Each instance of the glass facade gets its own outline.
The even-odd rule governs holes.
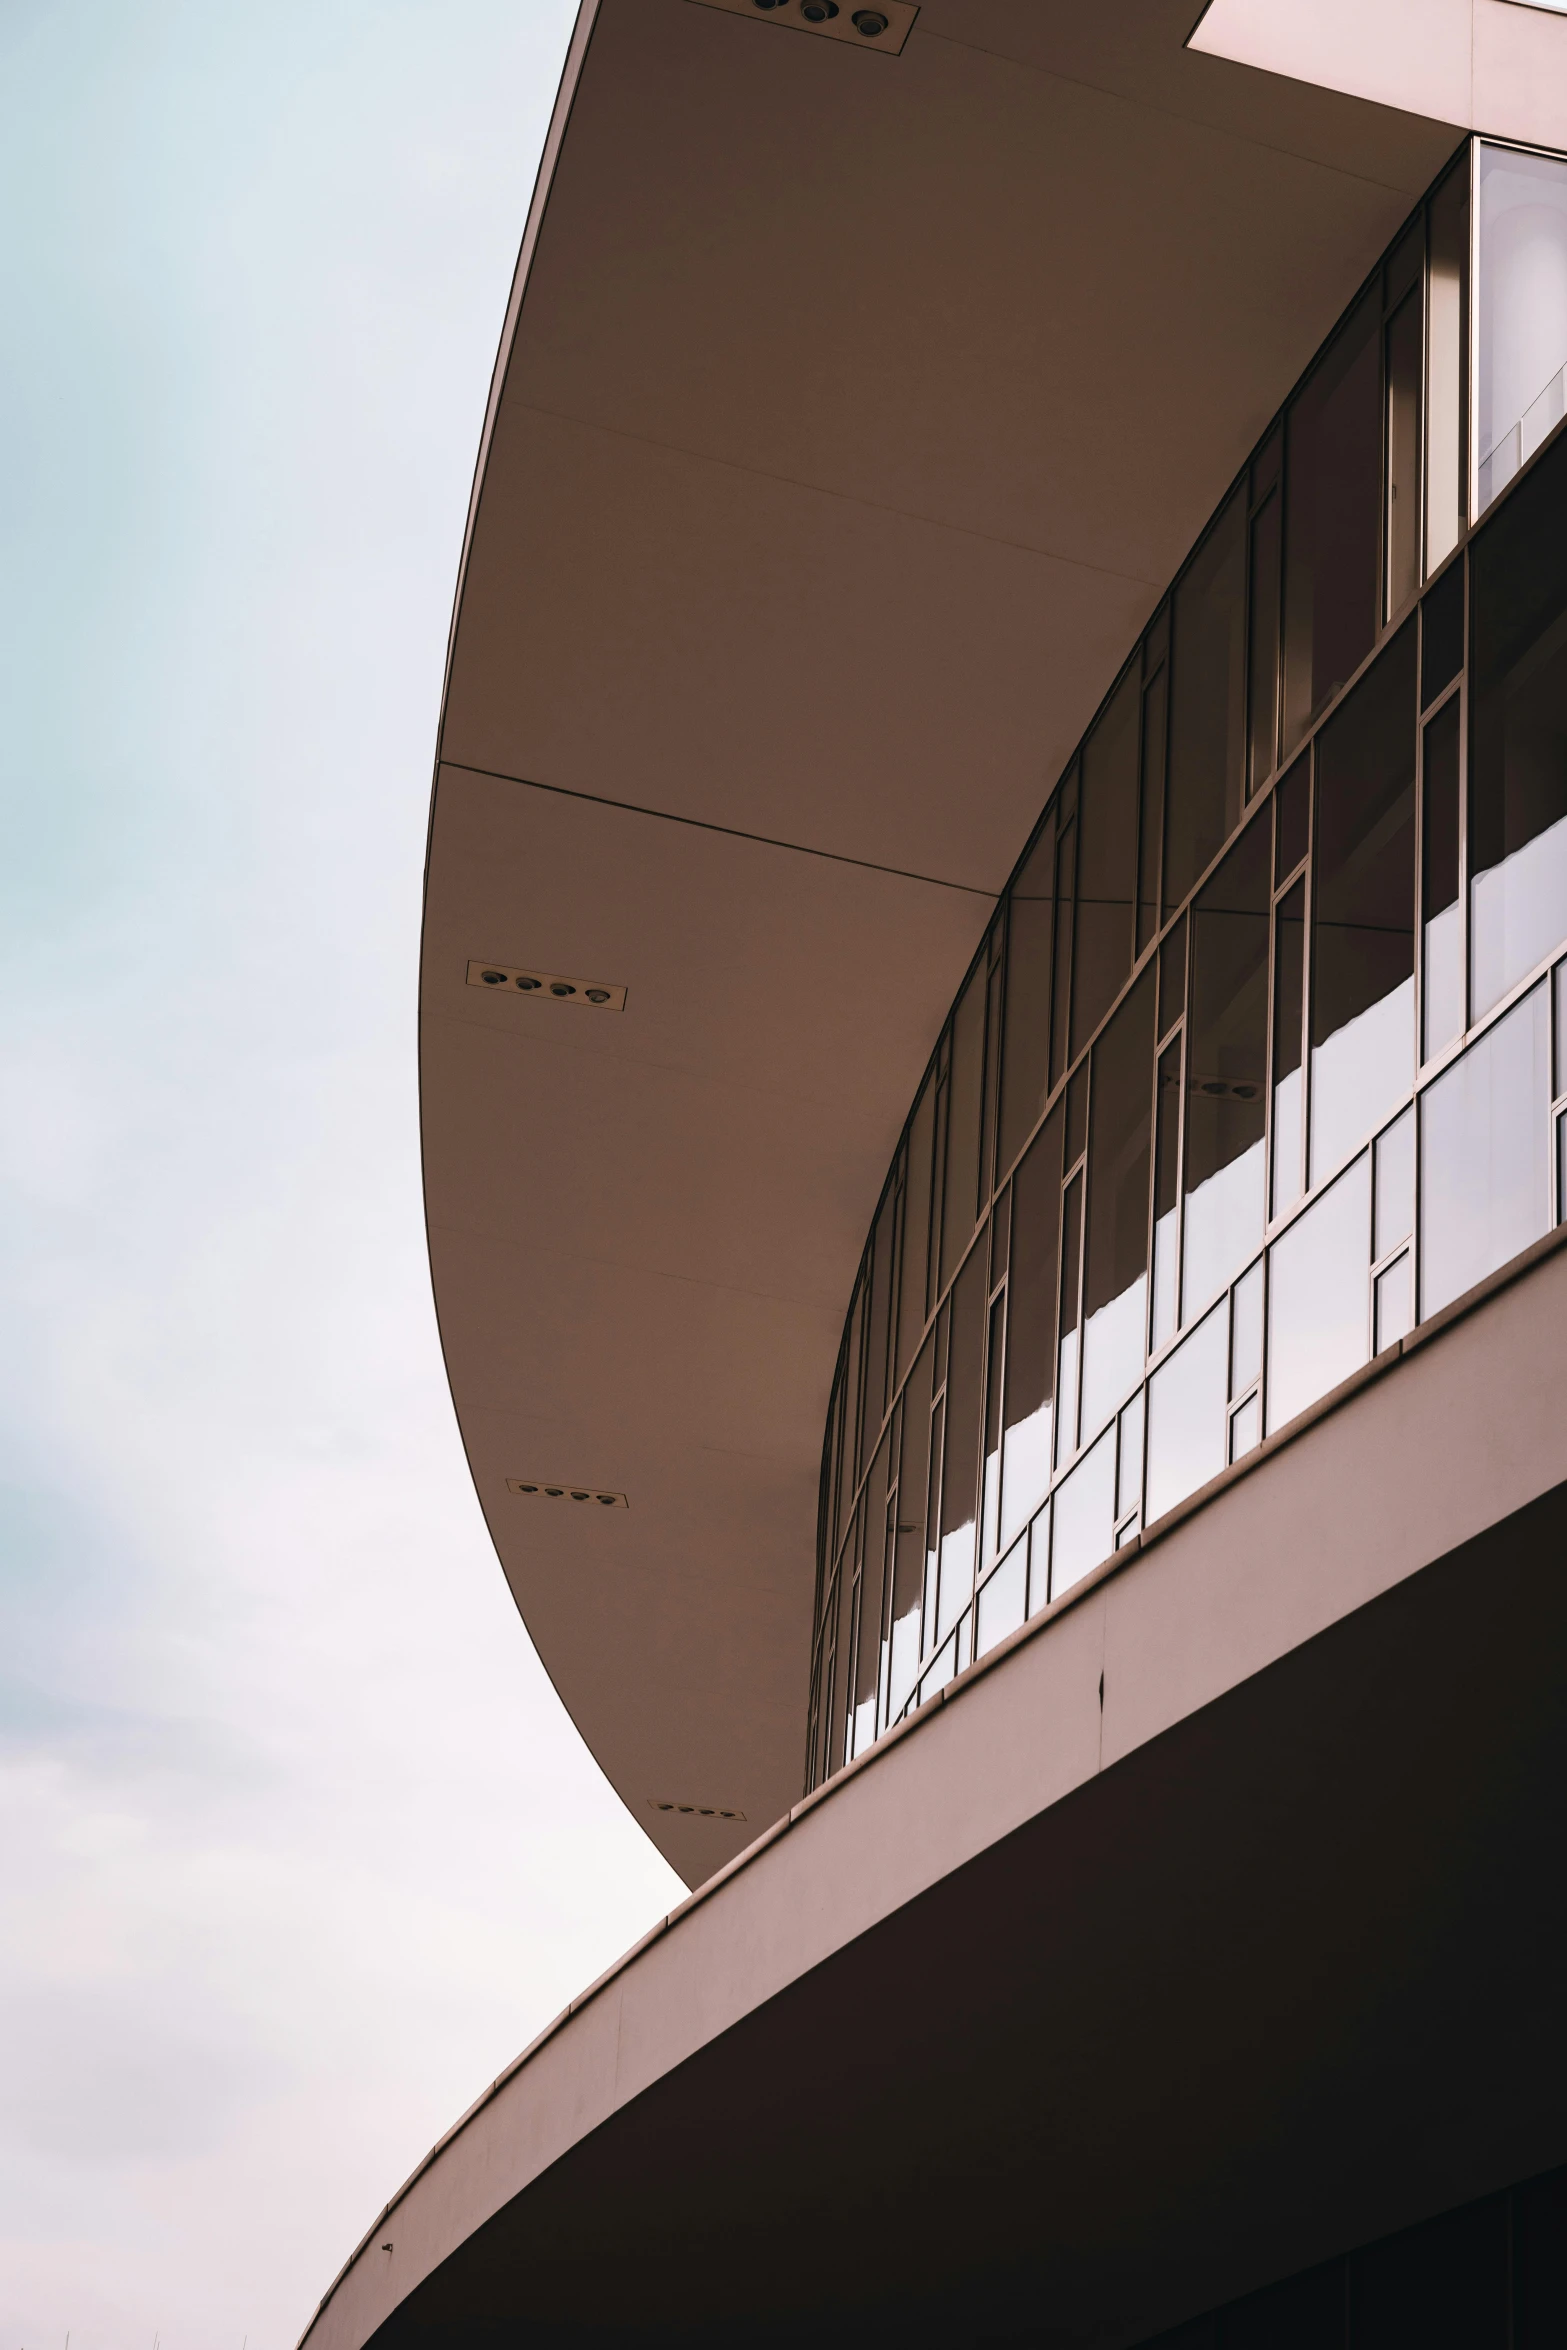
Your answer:
[[[816,1785],[1126,1541],[1567,1215],[1567,434],[1557,433],[1567,361],[1567,159],[1471,142],[1406,224],[1219,508],[1052,793],[947,1020],[890,1169],[851,1299],[825,1434],[806,1784]]]

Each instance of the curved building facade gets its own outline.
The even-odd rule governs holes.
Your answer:
[[[503,1572],[556,1689],[628,1809],[693,1890],[491,2081],[376,2215],[306,2329],[307,2348],[1027,2341],[1076,2350],[1538,2350],[1567,2338],[1567,1577],[1567,11],[1503,0],[1210,1],[902,0],[583,0],[512,285],[467,521],[437,743],[420,978],[421,1113],[431,1274],[454,1406]]]
[[[1475,140],[1406,222],[1225,496],[1053,790],[942,1031],[887,1176],[849,1308],[824,1448],[807,1778],[816,1785],[1003,1637],[1345,1379],[1542,1236],[1567,1213],[1567,964],[1567,826],[1567,445],[1533,461],[1564,412],[1567,363],[1567,160]]]

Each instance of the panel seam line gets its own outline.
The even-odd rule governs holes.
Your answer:
[[[441,755],[440,765],[457,771],[603,807],[802,855],[915,882],[924,886],[979,896],[990,902],[999,900],[1000,890],[937,877],[806,844],[756,833],[747,829],[556,784],[549,784],[516,774]]]

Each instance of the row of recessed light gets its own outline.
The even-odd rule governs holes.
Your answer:
[[[660,1812],[681,1814],[732,1821],[745,1821],[747,1816],[743,1811],[718,1807],[697,1805],[649,1798],[651,1807]]]
[[[494,989],[511,989],[526,995],[547,995],[558,1001],[580,1003],[596,1009],[624,1010],[628,991],[623,986],[531,969],[511,967],[471,959],[466,967],[468,984]]]
[[[536,1480],[510,1479],[506,1481],[508,1491],[521,1496],[570,1499],[576,1503],[596,1503],[602,1506],[629,1508],[626,1494],[616,1491],[573,1486]]]
[[[853,11],[850,21],[861,36],[868,39],[877,38],[888,30],[889,18],[879,8],[863,7]],[[811,25],[820,25],[836,19],[841,12],[837,0],[792,0],[801,16]],[[753,0],[753,4],[760,12],[769,13],[791,4],[791,0]]]

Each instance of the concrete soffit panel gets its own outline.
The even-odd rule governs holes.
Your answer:
[[[898,1135],[944,1015],[1039,809],[1151,611],[1278,404],[1455,142],[1453,127],[1190,50],[1191,0],[1124,0],[1098,10],[1024,0],[926,0],[899,55],[877,56],[692,0],[588,0],[577,24],[529,215],[483,429],[452,628],[429,842],[419,1007],[426,1212],[441,1338],[462,1436],[503,1568],[547,1670],[611,1783],[688,1884],[703,1882],[800,1795],[822,1422],[853,1274]],[[476,958],[625,989],[624,1009],[596,1010],[469,983]],[[624,1510],[526,1498],[518,1487],[553,1482],[624,1495]]]

